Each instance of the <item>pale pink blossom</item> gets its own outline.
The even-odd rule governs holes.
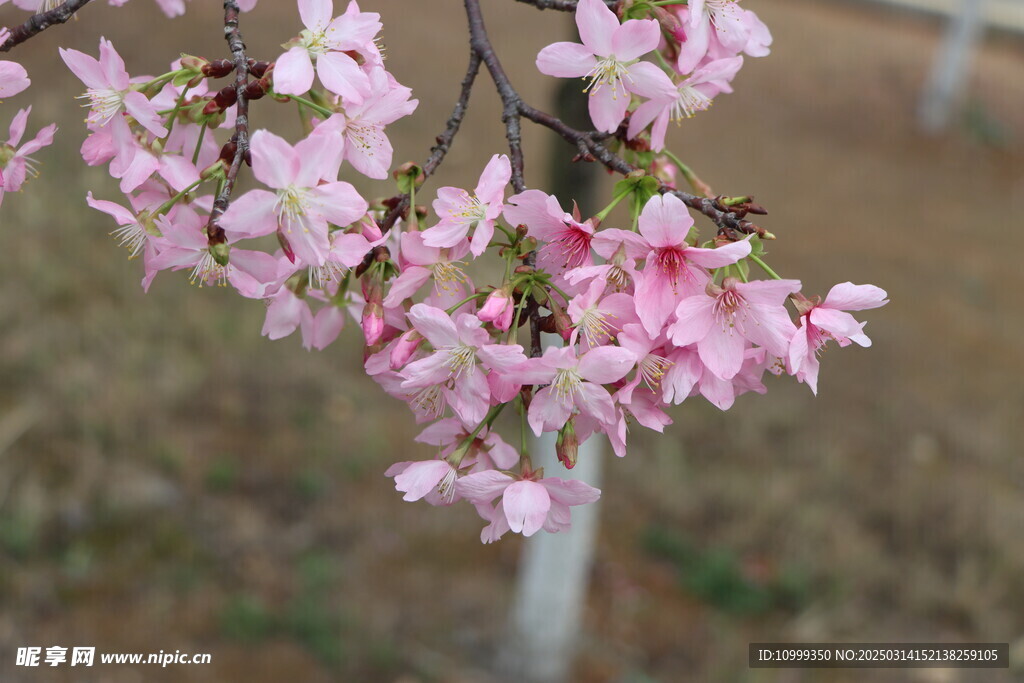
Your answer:
[[[108,40],[100,38],[100,60],[76,50],[60,48],[60,55],[68,67],[87,87],[86,94],[80,97],[89,101],[90,111],[87,121],[93,128],[100,128],[112,123],[126,126],[123,114],[128,113],[144,128],[158,138],[166,135],[167,131],[154,105],[140,92],[132,88],[130,77],[120,56]]]
[[[445,311],[423,304],[416,304],[409,310],[408,317],[413,327],[422,334],[434,348],[434,353],[405,367],[402,388],[414,392],[416,402],[428,407],[443,408],[446,401],[465,422],[477,424],[486,416],[490,402],[490,388],[487,375],[494,373],[509,373],[526,361],[522,346],[515,344],[494,344],[478,317],[468,314],[458,314],[454,321]]]
[[[694,222],[684,203],[673,194],[653,196],[645,206],[639,218],[639,232],[648,244],[645,267],[639,275],[635,295],[638,316],[649,334],[653,336],[658,334],[682,298],[700,292],[709,281],[708,268],[718,268],[730,265],[749,255],[752,246],[746,240],[711,249],[693,247],[686,241]]]
[[[461,188],[443,187],[438,190],[438,197],[433,203],[434,211],[440,219],[438,224],[424,231],[424,245],[432,247],[453,247],[466,238],[470,229],[475,227],[470,246],[473,255],[478,256],[486,250],[493,235],[495,221],[501,214],[504,207],[504,190],[511,176],[511,166],[508,156],[495,154],[490,160],[481,175],[473,196]]]
[[[546,349],[542,357],[530,359],[511,374],[511,378],[523,384],[548,384],[534,395],[528,411],[528,423],[536,435],[561,428],[575,411],[592,417],[602,423],[609,424],[615,420],[615,410],[611,395],[603,385],[619,381],[634,367],[637,359],[628,349],[612,346],[599,346],[577,356],[575,347],[569,346],[561,348],[551,347]]]
[[[454,290],[461,301],[466,295],[466,275],[462,268],[465,264],[463,259],[469,251],[469,243],[464,239],[454,246],[443,248],[425,246],[423,233],[414,232],[401,234],[401,255],[402,271],[392,283],[384,302],[385,307],[397,306],[414,295],[424,284],[433,279],[435,289],[445,291]]]
[[[714,375],[723,380],[730,380],[740,371],[748,343],[758,344],[775,356],[784,357],[788,354],[789,344],[797,330],[783,304],[789,294],[799,291],[801,282],[794,280],[772,280],[743,283],[734,278],[726,278],[721,287],[709,282],[705,292],[684,298],[680,301],[675,313],[677,320],[668,329],[669,335],[675,345],[680,347],[695,343],[702,362]]]
[[[659,98],[650,100],[640,105],[630,118],[628,134],[632,139],[654,122],[651,132],[651,146],[656,151],[664,150],[667,128],[670,121],[679,122],[709,108],[715,96],[721,93],[732,92],[729,84],[743,64],[742,56],[717,60],[703,65],[676,87],[674,95],[669,98]]]
[[[799,380],[805,382],[816,395],[819,369],[818,355],[830,339],[835,341],[842,347],[852,342],[864,347],[870,347],[871,341],[863,332],[864,323],[860,323],[845,311],[857,311],[878,308],[888,303],[887,292],[872,285],[856,285],[846,282],[834,286],[823,302],[815,304],[807,303],[812,307],[801,315],[799,328],[793,336],[788,355],[791,371]]]
[[[278,231],[296,255],[307,265],[324,266],[330,251],[329,225],[347,226],[362,217],[368,209],[368,204],[349,183],[323,177],[326,169],[336,169],[336,158],[340,153],[340,142],[330,136],[310,136],[293,147],[281,138],[263,129],[253,134],[250,146],[253,172],[257,179],[275,191],[253,190],[235,199],[220,220],[220,225],[231,235],[238,237],[257,237]]]
[[[596,232],[591,221],[581,222],[571,215],[562,210],[557,198],[538,190],[527,190],[509,198],[503,216],[512,226],[525,225],[530,236],[543,243],[538,252],[537,265],[552,274],[592,265],[591,242]]]
[[[583,43],[560,42],[547,46],[537,55],[537,67],[543,74],[566,78],[583,78],[588,80],[589,108],[592,121],[599,130],[613,134],[626,115],[632,94],[648,97],[662,95],[672,90],[672,83],[663,71],[653,64],[638,59],[657,48],[662,36],[657,20],[629,20],[621,24],[616,16],[602,0],[580,0],[576,12],[576,21]]]
[[[370,93],[370,81],[355,59],[346,53],[372,42],[381,27],[378,13],[347,13],[334,18],[333,0],[299,0],[298,9],[305,28],[301,33],[297,44],[276,60],[274,72],[274,87],[277,92],[300,96],[312,87],[315,74],[329,91],[342,97],[345,102],[356,105],[361,104]]]
[[[50,124],[39,131],[33,139],[21,144],[25,131],[31,106],[18,112],[12,120],[9,130],[9,136],[6,143],[0,143],[0,204],[5,193],[19,191],[28,177],[38,175],[35,161],[30,155],[51,144],[56,130],[56,124]]]
[[[571,525],[570,506],[592,503],[599,499],[601,491],[579,480],[566,480],[550,477],[542,478],[536,473],[530,473],[520,478],[494,470],[488,470],[467,475],[456,480],[456,488],[461,496],[478,505],[478,510],[490,524],[482,531],[481,540],[485,543],[494,542],[510,530],[528,537],[543,528],[550,533],[569,529]],[[492,509],[488,506],[498,496],[502,497]]]

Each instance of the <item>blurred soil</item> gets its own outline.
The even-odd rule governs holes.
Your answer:
[[[805,280],[805,292],[824,294],[835,281],[873,282],[888,290],[893,303],[868,315],[874,347],[826,353],[819,397],[787,380],[771,381],[769,396],[746,396],[726,415],[694,400],[673,412],[676,422],[662,439],[637,435],[629,457],[607,463],[601,538],[576,681],[646,681],[1010,681],[1022,671],[751,671],[745,663],[748,641],[1010,641],[1024,664],[1024,386],[1022,275],[1017,249],[1024,194],[1024,42],[1003,36],[991,39],[977,61],[967,113],[947,137],[925,138],[914,127],[913,110],[940,32],[937,23],[870,4],[749,0],[776,34],[772,57],[748,61],[732,94],[674,132],[674,149],[722,194],[751,193],[772,212],[764,222],[779,238],[769,259],[777,272]],[[59,146],[39,154],[44,174],[2,208],[0,268],[0,681],[482,681],[503,629],[521,538],[482,547],[476,538],[481,523],[469,507],[441,511],[402,502],[382,472],[393,461],[428,457],[409,416],[362,375],[355,329],[325,353],[306,353],[295,338],[273,343],[259,336],[264,307],[219,290],[190,288],[184,276],[160,275],[148,296],[137,287],[142,269],[114,247],[105,216],[83,210],[86,190],[116,200],[116,188],[100,169],[87,169],[74,159],[84,134],[74,94],[81,89],[56,56],[58,43],[94,53],[97,34],[112,39],[132,69],[157,73],[180,51],[222,56],[217,3],[193,2],[188,17],[163,24],[149,1],[117,11],[96,2],[77,23],[51,30],[22,51],[34,79],[32,125],[60,121]],[[396,161],[423,158],[453,103],[466,57],[459,1],[362,3],[384,15],[391,70],[421,98],[419,115],[394,127]],[[532,58],[542,45],[570,36],[569,17],[493,0],[484,4],[497,47],[528,101],[545,103],[556,84],[535,74]],[[103,667],[72,680],[68,671],[16,670],[12,665],[16,646],[93,645],[106,652],[213,652],[213,665],[188,668]],[[466,126],[435,184],[470,184],[501,139],[498,102],[482,76]],[[271,58],[298,24],[292,3],[265,0],[243,26],[252,54]],[[540,186],[548,154],[572,154],[548,133],[530,129],[527,140],[530,184]],[[292,109],[259,102],[254,125],[283,120]],[[29,100],[24,96],[5,102],[5,117]]]

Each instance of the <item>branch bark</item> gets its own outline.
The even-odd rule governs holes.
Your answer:
[[[575,11],[578,0],[515,0],[518,2],[536,7],[537,9],[544,10],[571,11]],[[613,7],[617,4],[619,0],[603,0],[608,7]]]
[[[461,85],[460,95],[442,133],[437,136],[435,146],[431,148],[431,153],[427,160],[422,167],[425,177],[430,177],[442,163],[450,148],[465,116],[475,80],[479,72],[481,61],[479,55],[471,49],[469,64]],[[409,207],[410,198],[408,194],[398,195],[396,203],[385,217],[380,227],[382,231],[386,232],[392,228],[397,220]]]
[[[224,0],[224,33],[233,57],[236,72],[235,87],[237,96],[236,107],[235,133],[232,140],[236,147],[232,162],[227,172],[224,185],[214,202],[207,227],[207,234],[211,245],[222,243],[226,240],[223,229],[216,223],[228,208],[241,165],[246,160],[249,148],[248,99],[246,95],[246,87],[249,81],[249,67],[246,49],[239,25],[240,10],[236,0]]]
[[[54,25],[65,23],[80,9],[92,0],[67,0],[63,4],[48,11],[36,14],[31,17],[21,25],[13,28],[9,37],[0,47],[0,52],[8,52],[16,46],[26,41]]]

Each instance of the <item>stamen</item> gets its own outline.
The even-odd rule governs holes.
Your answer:
[[[574,396],[577,391],[582,384],[582,380],[576,368],[562,368],[557,370],[552,386],[558,399],[565,404],[571,404]]]
[[[454,377],[457,378],[465,371],[469,374],[475,371],[476,359],[476,348],[461,343],[460,345],[446,348],[449,355],[445,365],[451,368]]]
[[[663,357],[653,354],[649,354],[638,364],[638,370],[640,375],[649,389],[655,391],[659,388],[661,381],[668,370],[674,363]]]
[[[190,283],[201,288],[205,285],[214,285],[223,287],[227,286],[227,268],[216,262],[212,253],[206,251],[191,273],[190,278]]]

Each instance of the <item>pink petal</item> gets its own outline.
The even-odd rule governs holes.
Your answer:
[[[474,503],[488,503],[503,492],[511,484],[515,481],[509,475],[493,470],[486,470],[481,472],[473,473],[459,478],[456,483],[456,490],[458,495]]]
[[[294,149],[286,140],[268,131],[260,129],[252,135],[250,146],[253,173],[260,182],[274,189],[283,189],[294,183],[300,169],[300,161]]]
[[[598,130],[609,133],[614,133],[624,118],[630,102],[628,93],[614,91],[611,85],[604,85],[596,90],[592,90],[588,102],[589,112],[593,123]]]
[[[597,61],[592,52],[586,47],[577,43],[563,42],[558,42],[547,46],[540,51],[536,59],[536,65],[539,71],[546,75],[562,78],[580,78],[586,76],[595,66]]]
[[[661,37],[660,25],[654,20],[629,20],[616,28],[612,36],[612,51],[620,61],[627,62],[638,58],[657,48]],[[607,10],[609,14],[615,15],[611,10]]]
[[[308,91],[313,83],[315,72],[308,52],[304,48],[297,46],[290,49],[276,60],[273,76],[274,80],[274,90],[282,94],[295,95],[300,95]]]
[[[613,36],[620,27],[620,23],[614,12],[609,9],[602,0],[580,0],[577,5],[576,16],[576,21],[583,44],[595,54],[602,56],[611,55],[613,48],[612,42]]]
[[[230,235],[238,237],[257,237],[273,233],[278,227],[277,219],[274,213],[274,208],[276,201],[276,194],[263,190],[253,190],[233,200],[228,209],[220,219],[218,224]]]
[[[445,311],[423,304],[416,304],[410,310],[407,315],[412,325],[437,349],[448,346],[456,346],[459,342],[458,334],[455,324]]]
[[[312,201],[325,219],[329,222],[342,227],[350,225],[364,216],[368,209],[368,203],[355,189],[350,183],[341,181],[319,185],[311,191]]]
[[[580,358],[578,369],[581,377],[589,382],[597,384],[610,384],[621,379],[635,366],[637,359],[633,352],[625,348],[613,346],[603,346],[592,349]]]
[[[873,285],[855,285],[850,282],[836,284],[830,291],[822,305],[828,308],[852,311],[872,309],[885,305],[888,301],[886,291]]]
[[[685,204],[673,194],[657,195],[653,196],[644,207],[639,218],[639,231],[652,247],[667,247],[678,246],[682,244],[694,222]]]
[[[320,80],[327,89],[345,99],[347,104],[356,105],[361,104],[370,93],[369,79],[352,57],[342,52],[329,52],[318,56],[316,66],[316,70]]]
[[[508,486],[503,497],[503,505],[510,528],[513,532],[520,533],[528,537],[540,530],[544,523],[551,505],[550,495],[545,487],[535,482],[529,481],[518,481]]]
[[[736,263],[750,254],[751,250],[749,238],[741,241],[731,243],[711,249],[692,247],[687,249],[685,253],[687,259],[698,265],[707,268],[719,268]]]

